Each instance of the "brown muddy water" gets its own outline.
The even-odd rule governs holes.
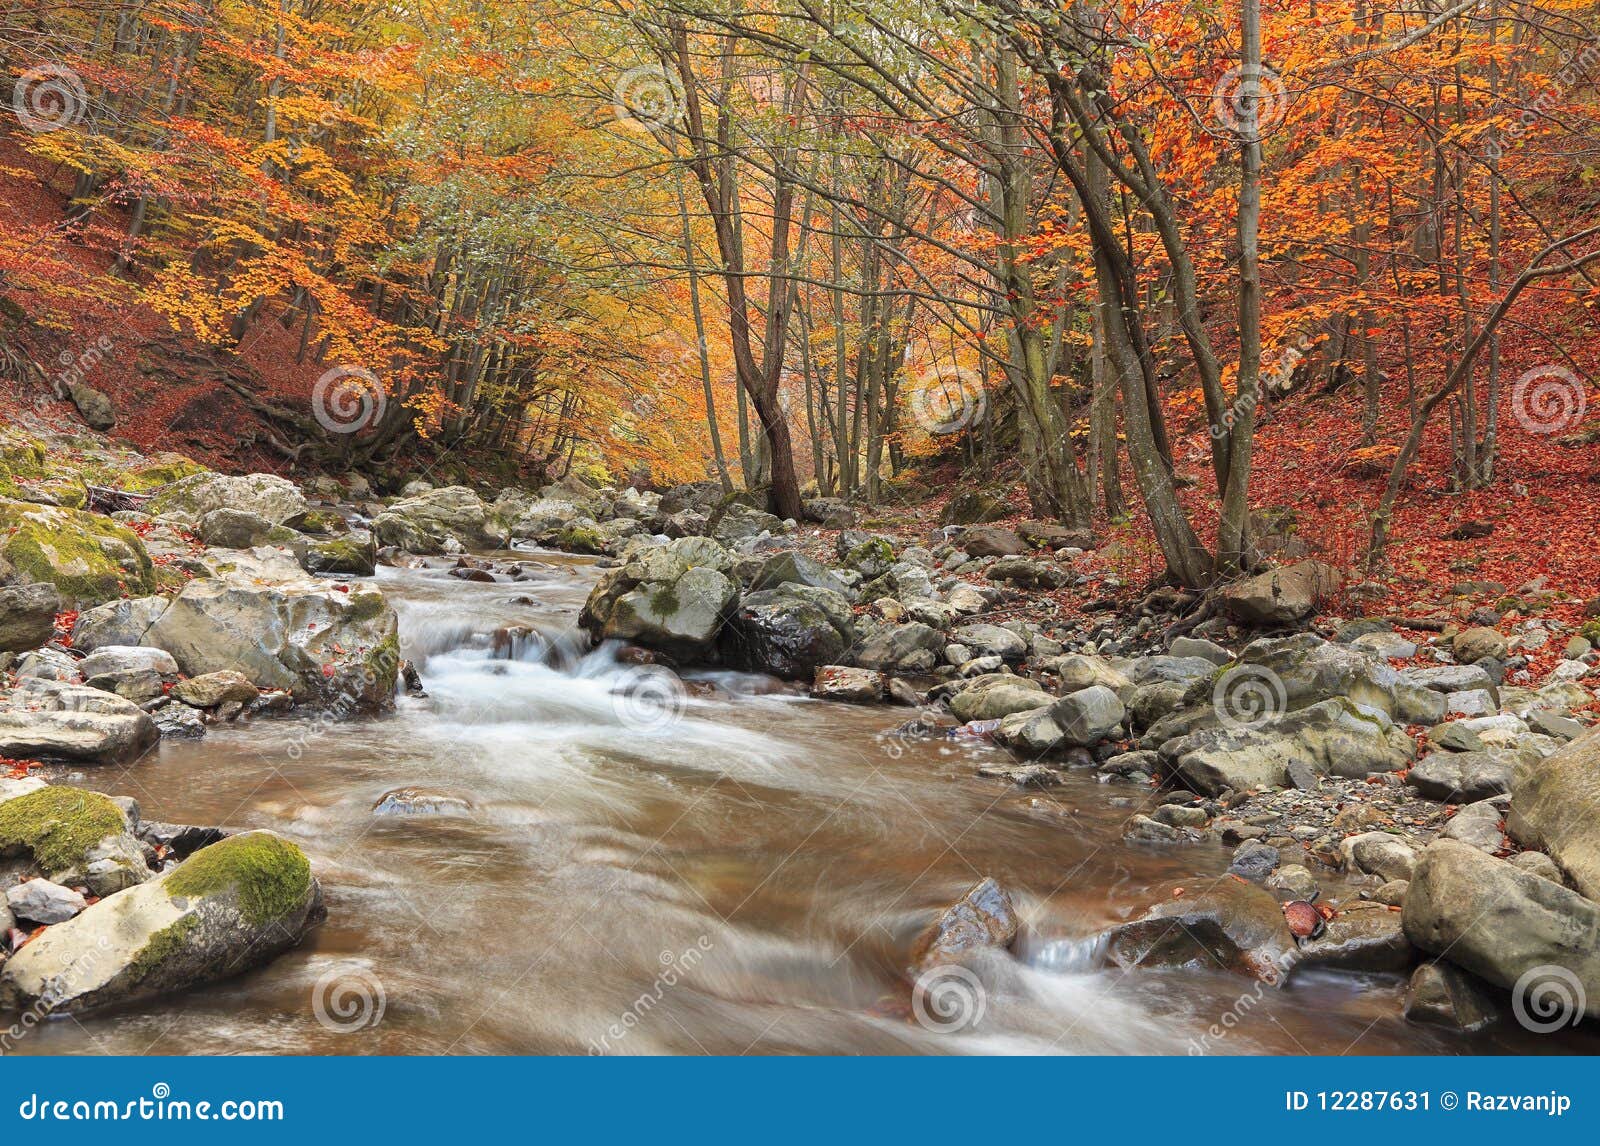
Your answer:
[[[304,846],[325,889],[330,919],[300,947],[243,978],[121,1011],[51,1022],[14,1047],[22,1054],[855,1053],[1465,1053],[1592,1049],[1503,1029],[1468,1039],[1403,1022],[1400,977],[1310,974],[1276,991],[1221,972],[1124,972],[1096,967],[1094,936],[1182,884],[1198,889],[1227,869],[1227,850],[1213,845],[1163,850],[1124,845],[1119,826],[1148,793],[1080,778],[1047,793],[1019,793],[974,771],[994,748],[894,736],[909,711],[818,703],[737,674],[700,674],[718,687],[659,705],[637,694],[638,675],[601,650],[581,657],[528,640],[513,660],[492,657],[488,635],[505,624],[569,631],[596,572],[583,560],[540,552],[537,582],[466,584],[435,568],[380,573],[430,694],[380,718],[331,725],[302,716],[224,728],[197,742],[171,742],[127,771],[86,773],[81,782],[140,800],[146,818],[277,830]],[[986,874],[1010,888],[1027,923],[1016,959],[993,957],[975,968],[981,1007],[917,1022],[901,974],[915,930]],[[421,785],[471,801],[467,815],[373,815],[384,792]]]

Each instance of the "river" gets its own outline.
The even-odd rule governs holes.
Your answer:
[[[125,772],[87,772],[81,782],[140,800],[146,819],[275,829],[304,846],[324,887],[330,919],[300,947],[246,976],[130,1009],[49,1023],[16,1047],[26,1054],[844,1053],[1477,1053],[1559,1049],[1506,1023],[1495,1033],[1467,1038],[1403,1022],[1399,976],[1303,975],[1279,992],[1222,972],[1124,972],[1096,967],[1094,936],[1185,881],[1199,888],[1227,869],[1227,849],[1212,844],[1161,851],[1123,844],[1119,827],[1143,792],[1081,777],[1048,792],[1022,793],[974,772],[993,747],[895,735],[909,710],[823,703],[739,674],[692,674],[689,694],[650,704],[655,679],[599,650],[580,657],[556,639],[520,641],[513,657],[495,656],[488,637],[506,624],[568,633],[596,572],[588,560],[536,551],[537,580],[482,585],[448,577],[445,562],[379,572],[430,696],[401,699],[392,715],[331,725],[306,715],[224,727],[200,741],[171,741]],[[902,972],[915,930],[986,874],[1010,889],[1027,924],[1015,958],[994,957],[976,965],[976,1005],[958,1018],[912,1011]],[[408,785],[438,790],[471,802],[466,815],[373,815],[383,794]]]

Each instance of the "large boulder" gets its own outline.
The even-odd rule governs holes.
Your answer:
[[[273,527],[271,522],[256,513],[225,506],[208,512],[199,522],[198,535],[207,546],[239,549],[250,548],[265,543]]]
[[[929,672],[937,665],[939,654],[943,651],[946,641],[938,631],[919,621],[885,628],[863,640],[857,650],[856,659],[861,666],[881,671],[895,671],[912,673]]]
[[[373,520],[372,529],[381,545],[391,545],[412,553],[437,554],[456,549],[487,549],[500,547],[505,539],[490,519],[490,510],[473,490],[459,485],[431,490],[396,502]]]
[[[738,601],[738,588],[730,576],[734,558],[719,543],[703,537],[682,537],[659,546],[636,550],[622,565],[603,576],[591,592],[580,616],[580,623],[598,638],[631,641],[690,661],[704,656],[712,647]]]
[[[0,588],[0,653],[30,651],[47,643],[53,636],[55,615],[61,608],[60,595],[51,583],[34,583]]]
[[[882,674],[872,670],[848,666],[829,665],[817,668],[810,690],[810,696],[818,699],[857,703],[874,703],[883,699],[887,683]]]
[[[27,676],[3,694],[0,704],[0,757],[62,761],[84,764],[129,763],[158,742],[159,732],[150,716],[129,700],[98,688]]]
[[[241,552],[237,561],[219,570],[219,576],[190,582],[145,633],[142,643],[167,650],[189,677],[232,669],[260,687],[290,692],[299,703],[325,705],[346,710],[374,710],[389,704],[400,663],[396,614],[379,589],[368,585],[335,585],[309,577],[283,555],[261,550]]]
[[[292,843],[268,831],[249,831],[210,845],[159,877],[101,900],[73,919],[46,930],[0,968],[0,1003],[18,1009],[39,1005],[53,1012],[76,1013],[216,981],[259,966],[295,943],[324,915],[320,888],[302,851]]]
[[[1438,840],[1425,849],[1406,894],[1402,917],[1405,933],[1415,946],[1443,957],[1501,987],[1516,990],[1524,1007],[1539,999],[1535,992],[1566,989],[1566,1003],[1592,1017],[1600,1016],[1600,904],[1458,841]],[[1567,1016],[1576,1020],[1574,1008]]]
[[[810,679],[818,668],[838,661],[855,640],[852,612],[846,598],[830,589],[785,581],[774,588],[752,592],[744,598],[722,631],[719,642],[725,660],[745,670],[768,673],[787,679]]]
[[[994,738],[1011,747],[1033,755],[1075,747],[1091,747],[1116,735],[1126,715],[1124,707],[1114,692],[1102,686],[1090,686],[1034,709],[1016,712],[1003,718]]]
[[[1600,902],[1600,800],[1600,727],[1595,727],[1542,760],[1525,759],[1514,773],[1511,806],[1507,819],[1507,830],[1519,843],[1546,851],[1565,871],[1581,894]]]
[[[87,886],[92,894],[106,896],[148,880],[151,874],[138,840],[132,834],[127,812],[120,805],[100,793],[64,786],[46,786],[35,778],[23,781],[0,780],[0,859],[23,860],[24,869],[60,885]]]
[[[1220,607],[1232,617],[1246,624],[1263,627],[1293,625],[1311,616],[1319,602],[1337,589],[1340,579],[1337,571],[1322,563],[1308,560],[1270,570],[1226,586],[1219,594]]]
[[[107,517],[77,510],[0,499],[0,556],[28,581],[53,584],[62,600],[86,608],[117,597],[147,595],[155,589],[153,567],[140,537]]]
[[[1160,744],[1158,749],[1164,762],[1196,792],[1215,796],[1225,790],[1290,786],[1289,764],[1307,762],[1315,772],[1358,779],[1370,773],[1402,771],[1416,752],[1412,741],[1379,710],[1365,709],[1344,698],[1332,699],[1249,726],[1204,729]]]
[[[181,516],[196,527],[212,511],[224,508],[256,515],[271,525],[278,525],[307,511],[308,506],[299,488],[286,479],[271,474],[225,475],[207,471],[183,478],[159,489],[144,508],[153,516],[168,514]]]
[[[958,963],[977,951],[984,949],[1007,949],[1014,943],[1021,927],[1021,921],[1008,893],[991,877],[986,877],[972,887],[956,902],[945,910],[921,933],[913,944],[912,957],[913,967],[920,970],[948,963]]]

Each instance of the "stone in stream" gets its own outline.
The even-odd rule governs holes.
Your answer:
[[[1569,1018],[1577,1019],[1577,1007],[1592,1018],[1600,1014],[1600,904],[1457,841],[1437,840],[1424,850],[1407,893],[1402,918],[1407,937],[1422,950],[1435,953],[1501,987],[1520,990],[1524,995],[1565,986]]]
[[[818,699],[862,703],[875,703],[882,700],[886,686],[884,675],[872,670],[848,666],[828,665],[816,669],[809,695]]]
[[[79,662],[79,670],[86,679],[109,673],[124,671],[147,671],[162,676],[176,676],[180,670],[172,657],[162,649],[131,646],[102,645]]]
[[[106,896],[149,879],[150,874],[140,842],[131,834],[127,811],[100,793],[64,786],[46,786],[36,780],[0,781],[0,857],[22,858],[29,867],[54,883],[70,886],[86,885],[96,895]]]
[[[1572,879],[1574,888],[1592,899],[1600,899],[1600,835],[1595,828],[1600,822],[1600,727],[1594,728],[1540,762],[1524,761],[1514,776],[1513,798],[1507,820],[1508,833],[1524,847],[1546,851]]]
[[[819,667],[838,662],[855,640],[854,617],[847,598],[830,589],[796,582],[780,582],[773,588],[751,592],[744,597],[719,636],[718,646],[725,662],[746,671],[766,673],[786,679],[811,679]]]
[[[993,672],[974,677],[948,701],[951,712],[962,722],[998,719],[1017,712],[1034,710],[1049,702],[1050,698],[1036,681],[1006,673]]]
[[[80,612],[72,632],[73,647],[88,652],[109,646],[123,647],[140,645],[146,633],[169,605],[167,597],[149,596],[114,601]]]
[[[1198,894],[1185,894],[1155,905],[1140,919],[1119,925],[1109,933],[1105,957],[1122,969],[1191,967],[1211,970],[1219,966],[1280,986],[1295,958],[1296,944],[1276,898],[1269,892],[1241,880],[1224,878]]]
[[[207,512],[198,523],[198,535],[207,546],[235,549],[246,549],[265,543],[274,525],[257,514],[229,507],[221,507]]]
[[[229,670],[204,674],[180,681],[171,689],[171,695],[176,699],[195,708],[209,708],[231,701],[247,702],[255,700],[258,695],[257,687],[243,674]]]
[[[377,557],[377,543],[373,532],[363,529],[355,529],[339,536],[327,537],[299,536],[293,544],[293,550],[301,566],[309,573],[354,576],[370,576],[375,572]]]
[[[80,913],[88,906],[82,895],[72,889],[42,878],[34,878],[16,886],[7,888],[5,894],[6,905],[16,919],[42,925],[52,925],[64,922]]]
[[[464,815],[471,813],[472,805],[467,799],[448,793],[422,787],[411,786],[392,790],[380,797],[373,807],[373,815]]]
[[[1416,961],[1418,953],[1406,937],[1399,914],[1382,905],[1357,901],[1327,920],[1324,931],[1318,936],[1302,943],[1294,969],[1332,969],[1361,972],[1394,972],[1406,970]]]
[[[340,711],[380,710],[391,702],[399,663],[397,618],[381,591],[371,585],[338,585],[310,578],[287,555],[271,550],[239,551],[218,576],[191,581],[144,634],[143,643],[166,649],[191,678],[224,671],[238,672],[259,687],[287,690],[299,703],[326,704]]]
[[[447,552],[453,548],[476,549],[496,548],[505,542],[504,536],[490,518],[489,510],[475,492],[464,486],[452,486],[428,491],[393,504],[372,522],[372,530],[380,545],[394,545],[410,553],[431,554]]]
[[[203,984],[250,970],[297,943],[310,926],[324,917],[320,888],[301,849],[274,833],[253,830],[210,845],[159,877],[107,898],[38,936],[0,968],[0,1003],[18,1009],[41,1004],[53,1012],[76,1013]]]
[[[269,474],[227,475],[207,471],[185,477],[162,487],[144,508],[152,517],[167,514],[180,515],[195,527],[212,511],[224,508],[255,515],[272,525],[278,525],[307,512],[308,506],[299,488],[285,478]]]
[[[1016,712],[1003,718],[995,738],[1013,748],[1031,753],[1040,753],[1078,747],[1092,747],[1113,736],[1120,728],[1127,713],[1114,692],[1102,686],[1091,686],[1045,704],[1035,709]]]
[[[0,653],[30,651],[50,642],[54,632],[54,617],[61,607],[61,598],[55,587],[48,582],[0,587]]]
[[[913,969],[919,971],[941,964],[958,962],[976,950],[987,948],[1008,949],[1015,940],[1020,928],[1020,920],[1009,895],[992,877],[986,877],[971,888],[954,904],[943,911],[915,941],[912,951]]]
[[[1404,1006],[1404,1014],[1408,1021],[1441,1026],[1468,1033],[1477,1032],[1495,1023],[1501,1017],[1501,1009],[1489,986],[1476,977],[1448,962],[1439,961],[1421,964],[1413,973],[1408,986]]]
[[[580,616],[580,624],[598,638],[631,641],[688,661],[699,659],[709,652],[738,602],[738,587],[730,577],[734,557],[717,542],[702,537],[683,537],[659,546],[636,551],[621,566],[606,573],[594,586]]]
[[[129,763],[157,743],[160,734],[151,718],[130,700],[95,688],[39,678],[23,678],[13,688],[0,693],[0,757],[67,761],[84,764]]]
[[[861,666],[875,670],[907,673],[928,672],[936,665],[946,643],[944,635],[929,626],[916,621],[887,628],[865,638],[856,650],[856,660]]]
[[[1385,880],[1410,880],[1416,864],[1416,853],[1409,843],[1400,837],[1382,831],[1372,831],[1348,837],[1340,845],[1341,855],[1347,870],[1375,875]]]

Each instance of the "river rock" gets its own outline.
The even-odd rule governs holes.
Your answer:
[[[974,951],[985,948],[1006,949],[1016,940],[1020,927],[1020,920],[1009,895],[992,877],[986,877],[971,888],[954,904],[948,908],[919,936],[912,949],[913,967],[919,970],[946,963],[959,962]]]
[[[255,700],[259,694],[257,687],[243,674],[229,670],[204,674],[180,681],[171,689],[171,695],[176,699],[195,708],[209,708],[232,701],[244,703]]]
[[[1428,798],[1450,803],[1471,803],[1511,791],[1518,758],[1516,754],[1505,750],[1487,750],[1476,752],[1432,752],[1413,767],[1407,777],[1407,783]]]
[[[1501,827],[1504,814],[1494,801],[1487,799],[1463,806],[1449,821],[1439,837],[1465,843],[1482,851],[1493,854],[1501,850],[1505,843]]]
[[[151,877],[141,845],[131,834],[127,811],[102,794],[66,786],[46,786],[36,781],[0,781],[0,857],[23,857],[32,869],[52,882],[68,886],[86,885],[94,895],[106,896],[142,882]]]
[[[18,1009],[40,1004],[53,1012],[74,1013],[195,986],[250,970],[297,943],[310,925],[324,916],[320,889],[300,848],[269,831],[250,831],[211,845],[157,878],[103,900],[69,921],[52,927],[19,951],[0,970],[0,1001]]]
[[[738,600],[738,587],[730,577],[734,558],[725,548],[708,538],[684,537],[653,547],[632,549],[623,564],[604,575],[590,593],[579,622],[598,638],[627,640],[691,661],[708,653]]]
[[[1219,592],[1219,602],[1223,610],[1245,624],[1264,627],[1296,624],[1312,615],[1319,601],[1334,591],[1341,582],[1338,572],[1325,564],[1309,560],[1270,570],[1227,586]]]
[[[1466,629],[1456,634],[1452,642],[1452,650],[1458,662],[1468,664],[1486,658],[1503,661],[1508,652],[1506,639],[1493,628],[1480,626]]]
[[[472,809],[470,801],[461,796],[422,787],[411,786],[391,790],[380,797],[372,809],[374,815],[468,815]]]
[[[299,536],[294,542],[293,550],[303,569],[312,574],[331,574],[351,576],[371,576],[375,572],[377,555],[376,538],[370,530],[355,529],[341,535],[326,537]]]
[[[1381,831],[1372,831],[1348,837],[1339,845],[1346,869],[1377,876],[1386,881],[1411,879],[1416,865],[1416,852],[1403,838]]]
[[[1121,969],[1191,967],[1211,970],[1219,966],[1279,986],[1295,958],[1296,946],[1276,897],[1259,887],[1236,879],[1222,879],[1203,892],[1160,902],[1139,919],[1114,928],[1107,937],[1106,958]]]
[[[274,524],[259,515],[248,511],[225,506],[210,511],[201,518],[197,532],[205,545],[233,549],[251,548],[265,542]]]
[[[397,502],[373,520],[372,529],[380,545],[393,545],[411,553],[434,554],[448,552],[458,547],[468,549],[498,548],[506,539],[491,522],[489,510],[473,490],[461,485],[431,490]]]
[[[1418,953],[1404,933],[1400,914],[1381,905],[1355,903],[1328,920],[1322,934],[1301,944],[1295,969],[1330,969],[1360,972],[1397,972],[1406,970],[1415,962]]]
[[[176,676],[180,671],[175,660],[164,650],[148,647],[117,645],[101,645],[79,662],[79,670],[86,679],[109,673],[128,671],[146,671],[161,676]]]
[[[0,587],[0,653],[31,651],[49,642],[54,635],[54,616],[61,608],[61,598],[55,587],[49,582]]]
[[[225,475],[208,471],[188,476],[163,487],[155,493],[144,509],[152,516],[179,514],[195,527],[213,510],[227,509],[255,515],[271,525],[279,525],[307,511],[308,506],[299,488],[284,478],[269,474]]]
[[[1380,711],[1362,709],[1347,699],[1330,699],[1250,727],[1206,729],[1158,744],[1162,758],[1194,791],[1215,796],[1228,789],[1281,788],[1289,786],[1288,764],[1303,759],[1322,773],[1357,779],[1373,772],[1394,772],[1408,766],[1415,748],[1403,729],[1398,728]],[[1146,734],[1146,742],[1154,738],[1159,723]]]
[[[794,582],[781,582],[775,587],[746,594],[719,637],[719,647],[726,662],[749,671],[766,673],[786,679],[811,679],[819,667],[838,662],[855,641],[853,614],[847,599],[831,589]]]
[[[980,623],[962,626],[951,632],[951,639],[967,647],[977,656],[999,656],[1008,663],[1019,663],[1026,657],[1028,650],[1027,642],[1011,630],[994,625]]]
[[[1523,760],[1513,776],[1513,796],[1507,820],[1508,833],[1524,847],[1546,851],[1571,878],[1573,886],[1588,898],[1600,900],[1600,803],[1600,728],[1594,728],[1541,761]]]
[[[881,630],[863,640],[857,649],[856,659],[861,666],[878,670],[907,673],[929,672],[935,667],[946,643],[943,635],[928,625],[918,622],[910,622]]]
[[[193,677],[224,671],[236,671],[260,687],[287,691],[299,702],[352,710],[377,710],[390,703],[400,663],[396,614],[379,590],[369,585],[336,585],[312,579],[283,555],[270,550],[243,551],[218,577],[192,580],[146,632],[143,643],[170,651],[182,671]]]
[[[1004,673],[991,673],[973,678],[959,692],[950,697],[949,706],[953,714],[964,723],[969,721],[998,719],[1014,713],[1034,710],[1048,703],[1050,698],[1036,681]]]
[[[849,590],[827,566],[805,555],[793,552],[781,552],[766,558],[750,581],[751,590],[757,591],[774,589],[783,584],[796,584],[829,590],[839,596],[848,598]]]
[[[26,582],[52,584],[63,602],[85,609],[117,597],[149,595],[155,588],[153,567],[142,540],[134,533],[103,515],[70,509],[0,499],[0,554]]]
[[[1407,895],[1402,917],[1406,936],[1419,948],[1441,956],[1503,988],[1513,989],[1524,976],[1570,975],[1576,983],[1586,1015],[1600,1015],[1600,906],[1580,895],[1459,842],[1439,839],[1424,850]]]
[[[5,903],[15,918],[39,925],[52,925],[64,922],[80,913],[88,906],[83,896],[71,889],[42,878],[34,878],[5,890]]]
[[[112,601],[80,613],[72,631],[73,647],[86,652],[109,646],[136,646],[142,643],[144,636],[169,605],[169,600],[159,595]]]
[[[1476,977],[1447,961],[1423,963],[1414,971],[1409,983],[1404,1004],[1404,1015],[1409,1021],[1441,1026],[1467,1033],[1483,1030],[1498,1020],[1502,1012],[1489,987]]]
[[[138,706],[119,696],[91,687],[38,678],[24,678],[0,697],[0,757],[68,761],[85,764],[130,763],[155,744],[159,735],[153,721]]]
[[[809,695],[818,699],[860,703],[876,703],[884,697],[885,687],[885,676],[877,671],[847,666],[829,665],[816,669]]]

